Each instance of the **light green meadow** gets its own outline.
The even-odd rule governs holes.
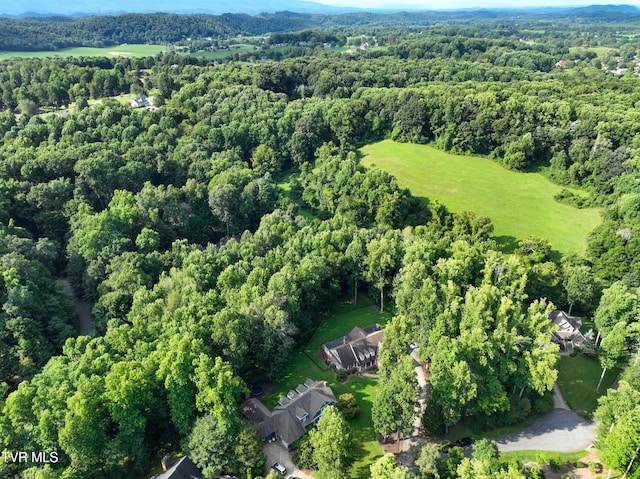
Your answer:
[[[215,59],[225,59],[233,56],[234,53],[243,54],[253,52],[255,51],[255,47],[253,45],[245,44],[233,44],[235,45],[230,45],[228,49],[222,49],[215,51],[207,51],[195,52],[189,55],[200,58]]]
[[[161,52],[165,51],[165,46],[159,45],[131,44],[121,45],[101,48],[87,47],[80,47],[68,48],[52,51],[22,52],[0,52],[0,60],[17,57],[26,58],[67,57],[94,56],[105,56],[109,57],[122,56],[133,57],[154,56]]]
[[[401,143],[385,140],[362,148],[362,164],[367,167],[377,166],[394,175],[401,187],[409,189],[414,196],[438,200],[453,212],[471,211],[490,218],[495,227],[493,235],[505,252],[512,252],[517,242],[532,234],[548,239],[555,251],[564,254],[572,252],[582,253],[585,249],[588,235],[601,221],[600,209],[579,209],[555,201],[552,197],[563,188],[552,183],[539,173],[525,173],[510,171],[490,159],[452,154],[424,145]],[[578,194],[585,194],[573,189]]]

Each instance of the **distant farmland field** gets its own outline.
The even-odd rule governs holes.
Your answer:
[[[570,47],[569,50],[570,53],[578,53],[581,51],[591,51],[595,52],[598,57],[601,57],[614,51],[616,48],[600,46],[602,47],[587,47],[589,48],[581,47]]]
[[[62,57],[101,56],[127,56],[131,57],[154,56],[164,51],[166,47],[159,45],[126,44],[122,45],[100,48],[84,47],[77,47],[51,51],[25,52],[0,52],[0,60],[16,57],[29,58]]]
[[[243,54],[255,51],[255,47],[253,45],[245,44],[237,44],[233,45],[230,45],[228,49],[222,49],[215,51],[205,51],[192,53],[191,56],[200,58],[215,59],[213,60],[221,59],[225,59],[231,57],[234,53]]]
[[[600,221],[600,209],[579,209],[556,202],[552,197],[563,188],[552,183],[539,173],[520,173],[507,170],[497,163],[485,158],[456,155],[441,151],[429,146],[401,143],[386,140],[362,147],[363,165],[367,167],[377,166],[393,174],[401,187],[407,188],[416,196],[437,199],[453,212],[471,211],[490,218],[495,227],[494,237],[505,252],[512,252],[517,242],[531,234],[548,239],[555,250],[561,253],[581,252],[585,250],[587,236]]]

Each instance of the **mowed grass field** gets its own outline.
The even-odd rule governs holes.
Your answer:
[[[616,49],[612,47],[607,47],[601,46],[599,47],[570,47],[569,50],[570,53],[574,53],[582,51],[592,51],[596,53],[598,57],[602,57],[604,55],[616,50]]]
[[[566,356],[561,356],[558,365],[558,378],[557,382],[563,397],[571,409],[593,413],[597,407],[597,399],[606,393],[620,373],[619,369],[613,368],[607,370],[599,391],[595,391],[602,372],[602,367],[597,359],[579,355],[573,358]]]
[[[489,217],[495,227],[493,235],[505,253],[511,253],[519,241],[532,234],[548,239],[555,251],[563,254],[585,251],[587,235],[601,222],[600,209],[579,209],[556,202],[552,197],[563,188],[552,183],[539,173],[521,173],[508,170],[497,163],[485,158],[455,155],[424,145],[401,143],[385,140],[362,148],[362,164],[366,167],[379,167],[394,175],[401,187],[409,189],[413,195],[440,201],[452,212],[473,211],[479,215]]]
[[[137,57],[150,56],[154,56],[164,51],[165,47],[161,45],[128,44],[101,48],[83,47],[77,47],[51,51],[25,52],[0,52],[0,60],[16,57],[27,58],[64,57],[97,56],[105,56],[109,57],[120,56]]]
[[[196,52],[189,55],[200,58],[214,59],[225,59],[233,56],[234,53],[243,54],[256,51],[254,45],[244,44],[236,44],[234,45],[230,45],[228,49],[222,49],[215,51],[208,51]]]

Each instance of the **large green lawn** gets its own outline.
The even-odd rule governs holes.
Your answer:
[[[255,47],[253,45],[245,44],[233,44],[235,45],[230,45],[228,49],[222,49],[215,51],[209,51],[195,52],[190,55],[199,58],[216,59],[225,59],[233,56],[234,53],[243,54],[255,51]]]
[[[362,147],[363,165],[367,167],[377,166],[388,171],[396,177],[401,187],[409,188],[413,195],[438,200],[453,212],[471,211],[490,218],[495,226],[494,237],[505,252],[511,253],[520,240],[532,234],[548,239],[555,251],[562,253],[585,251],[587,236],[600,221],[600,211],[596,209],[578,209],[556,202],[552,197],[563,188],[552,183],[539,173],[521,173],[508,170],[497,163],[485,158],[455,155],[424,145],[401,143],[386,140]]]
[[[109,57],[118,56],[138,57],[149,56],[154,56],[164,51],[165,47],[161,45],[127,44],[123,45],[100,48],[86,47],[78,47],[62,49],[54,51],[20,52],[0,52],[0,60],[16,57],[27,58],[64,57],[97,56],[105,56]]]
[[[617,49],[610,47],[601,46],[599,47],[587,47],[589,48],[581,47],[570,47],[569,50],[570,53],[574,53],[582,51],[592,51],[596,53],[599,58]]]
[[[335,381],[333,373],[317,355],[320,345],[328,341],[349,333],[354,326],[365,327],[377,323],[384,326],[391,317],[386,313],[380,313],[376,306],[365,298],[360,298],[357,305],[346,303],[341,304],[334,313],[321,323],[306,346],[294,354],[289,364],[288,372],[275,385],[270,394],[262,400],[270,409],[276,405],[278,398],[302,383],[308,378],[315,380],[326,380],[336,396],[345,393],[353,393],[361,409],[360,414],[349,422],[353,432],[356,460],[351,469],[350,477],[365,478],[369,476],[369,465],[382,455],[382,450],[376,438],[371,417],[371,409],[378,386],[378,380],[354,376],[350,376],[346,382],[342,383]]]
[[[607,389],[611,387],[619,373],[617,368],[609,369],[606,373],[599,391],[595,391],[602,371],[598,360],[579,355],[573,358],[565,356],[561,356],[558,364],[558,378],[557,382],[563,397],[569,407],[575,410],[587,411],[589,413],[593,413],[597,407],[597,400],[601,395],[606,394]]]

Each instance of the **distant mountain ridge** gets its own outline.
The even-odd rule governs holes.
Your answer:
[[[594,5],[583,7],[578,7],[571,9],[577,13],[599,13],[606,12],[629,13],[640,13],[640,9],[636,6],[626,4],[622,5],[606,4],[601,5]]]
[[[640,8],[633,5],[596,4],[577,7],[494,7],[480,7],[452,9],[435,9],[400,3],[394,4],[390,3],[373,8],[339,7],[307,0],[237,0],[233,2],[209,0],[190,0],[187,8],[172,0],[140,0],[133,2],[126,0],[112,0],[105,6],[93,0],[21,0],[17,2],[7,2],[0,6],[0,16],[12,18],[46,18],[56,16],[69,16],[78,17],[98,15],[116,15],[124,13],[171,13],[184,14],[199,13],[217,15],[228,13],[243,13],[251,15],[287,11],[308,14],[337,14],[366,11],[375,12],[428,12],[464,14],[484,12],[487,17],[490,11],[493,15],[519,11],[526,11],[530,13],[570,15],[608,19],[626,15],[640,15]]]
[[[628,5],[597,5],[572,9],[551,8],[523,9],[477,9],[385,12],[381,11],[365,11],[326,13],[293,12],[289,10],[251,15],[244,13],[228,13],[217,15],[204,13],[192,14],[160,13],[129,13],[118,15],[109,15],[36,17],[16,19],[0,16],[0,51],[52,51],[76,46],[102,47],[127,43],[173,43],[191,37],[200,38],[224,35],[263,35],[267,33],[287,32],[326,27],[334,25],[367,25],[428,26],[438,22],[447,21],[482,19],[509,19],[516,20],[525,16],[531,20],[563,19],[578,23],[622,23],[640,20],[640,8]],[[167,0],[156,0],[159,9]],[[239,0],[241,5],[249,0]],[[80,8],[84,0],[78,0]],[[298,2],[308,4],[312,2]]]
[[[273,13],[284,10],[315,14],[331,14],[362,10],[357,8],[337,7],[304,0],[238,0],[231,2],[219,2],[208,0],[190,0],[187,6],[173,0],[141,0],[134,2],[127,0],[114,0],[107,2],[97,2],[93,0],[76,0],[72,2],[65,0],[23,0],[16,2],[4,2],[0,7],[0,15],[17,18],[32,17],[42,17],[64,15],[72,16],[111,15],[125,13],[155,13],[160,12],[184,14],[189,13],[221,14],[226,13],[244,13],[252,15],[262,13]]]
[[[640,8],[633,5],[592,5],[584,7],[566,8],[556,14],[575,19],[576,21],[599,22],[625,22],[637,20],[640,15]]]

